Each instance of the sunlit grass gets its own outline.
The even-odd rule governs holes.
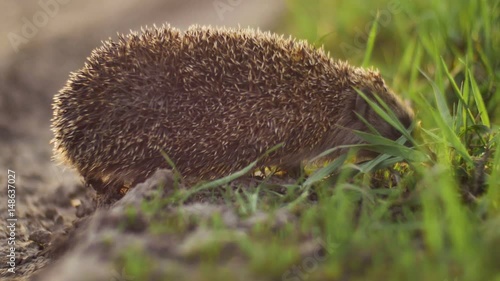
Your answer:
[[[494,241],[498,243],[500,232],[496,231],[496,237],[485,238],[499,219],[499,175],[498,124],[499,90],[497,84],[499,80],[499,1],[449,1],[391,2],[375,1],[370,4],[364,3],[362,14],[373,14],[365,21],[380,22],[378,27],[365,28],[357,13],[350,8],[354,1],[317,1],[316,5],[335,11],[331,17],[316,19],[316,15],[304,13],[303,17],[311,21],[307,26],[314,30],[306,38],[314,41],[328,21],[332,29],[344,26],[348,37],[338,33],[325,38],[322,43],[334,50],[338,57],[368,65],[367,60],[381,69],[387,80],[394,81],[393,88],[411,100],[421,126],[415,141],[416,158],[412,153],[393,153],[390,149],[397,149],[397,144],[364,134],[364,139],[376,145],[383,154],[370,162],[396,157],[410,165],[400,176],[399,183],[381,193],[389,184],[390,178],[375,181],[365,180],[377,176],[377,170],[386,166],[363,164],[372,168],[364,171],[360,165],[356,165],[357,175],[334,183],[335,191],[327,200],[319,200],[318,207],[322,206],[328,211],[317,212],[327,226],[322,232],[323,238],[334,237],[335,242],[353,250],[363,248],[377,263],[365,264],[364,269],[358,272],[360,280],[499,280],[500,270],[492,265]],[[348,250],[328,260],[327,265],[338,268],[352,258],[353,252]],[[366,40],[363,55],[352,39],[360,27]],[[391,3],[402,9],[391,14],[390,22],[381,23],[380,15],[391,11]],[[304,1],[290,1],[292,10],[301,7]],[[347,51],[356,56],[350,58],[340,44],[353,48]],[[375,267],[387,268],[387,272],[381,274]],[[393,54],[389,58],[384,50],[390,48]],[[303,29],[297,29],[301,36],[308,32]],[[301,15],[295,11],[292,22]]]
[[[311,173],[304,181],[282,186],[286,192],[275,192],[274,186],[263,183],[253,190],[229,187],[227,183],[255,168],[255,162],[241,172],[217,181],[202,184],[189,191],[178,190],[164,201],[154,200],[144,206],[145,212],[151,216],[167,206],[180,205],[196,194],[222,187],[217,195],[242,218],[264,211],[272,217],[283,208],[294,215],[297,221],[277,226],[268,221],[258,224],[245,235],[232,237],[246,263],[245,272],[251,272],[256,280],[500,280],[499,252],[500,238],[500,139],[498,124],[500,109],[500,1],[372,1],[288,0],[289,12],[284,30],[318,45],[324,44],[335,58],[348,59],[353,65],[374,66],[380,69],[389,85],[412,103],[419,124],[410,135],[384,106],[370,101],[370,105],[387,121],[404,133],[402,139],[395,141],[385,139],[375,134],[357,133],[369,143],[363,147],[381,153],[377,158],[357,164],[353,154],[344,155]],[[164,218],[151,226],[156,232],[185,233],[193,222],[176,214]],[[311,255],[304,257],[299,254],[304,241],[310,239],[323,246],[323,252],[307,267],[306,259],[311,261]],[[219,257],[223,245],[206,249],[201,254],[207,259],[204,273],[219,272],[210,257],[210,252]],[[218,217],[206,222],[195,222],[205,228],[221,230]],[[407,140],[414,145],[411,149],[403,144]]]

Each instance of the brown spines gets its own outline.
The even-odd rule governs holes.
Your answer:
[[[284,147],[262,162],[263,165],[286,165],[309,159],[326,149],[339,145],[361,142],[344,128],[363,129],[363,125],[354,114],[357,95],[353,87],[376,93],[402,116],[409,114],[397,97],[390,93],[378,73],[353,67],[344,62],[331,60],[322,49],[315,49],[305,42],[251,29],[223,29],[195,26],[183,33],[167,25],[120,37],[117,41],[107,41],[93,52],[82,69],[72,74],[66,86],[55,96],[53,124],[55,153],[78,170],[88,182],[101,182],[105,185],[127,185],[140,181],[160,167],[169,167],[159,151],[164,150],[186,178],[209,179],[226,175],[245,167],[274,145],[282,142]],[[369,115],[376,123],[381,121]]]

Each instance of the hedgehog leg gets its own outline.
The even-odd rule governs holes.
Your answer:
[[[106,207],[121,199],[124,195],[126,191],[123,191],[123,188],[109,188],[108,192],[102,194],[98,194],[97,197],[97,206],[100,207]]]
[[[86,185],[91,187],[98,193],[96,194],[101,194],[106,193],[106,187],[107,185],[99,178],[86,178],[85,181]]]
[[[279,166],[281,170],[285,172],[288,176],[293,178],[298,179],[304,176],[304,167],[302,163],[300,161],[299,163],[295,163],[283,164]]]
[[[89,178],[85,180],[87,186],[91,186],[96,192],[96,199],[97,207],[103,207],[107,206],[123,197],[122,188],[115,188],[116,186],[111,183],[107,183],[103,182],[100,178]]]

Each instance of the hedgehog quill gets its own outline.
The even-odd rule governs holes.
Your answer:
[[[390,91],[378,72],[355,67],[329,57],[323,49],[316,49],[306,42],[252,29],[232,29],[192,26],[185,33],[167,25],[159,28],[147,28],[138,33],[119,36],[116,42],[109,40],[91,53],[83,68],[71,74],[66,84],[54,97],[52,124],[54,151],[57,158],[75,168],[99,193],[142,182],[158,168],[170,168],[159,151],[164,151],[174,162],[183,177],[199,180],[222,177],[245,167],[275,145],[282,143],[282,147],[260,161],[261,166],[275,165],[289,167],[314,157],[329,148],[362,142],[351,130],[369,131],[357,115],[361,115],[385,137],[396,139],[402,134],[380,118],[355,90],[359,89],[368,95],[376,95],[385,102],[405,126],[409,126],[414,114],[398,97]]]

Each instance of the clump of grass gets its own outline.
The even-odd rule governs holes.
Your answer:
[[[137,245],[131,245],[126,249],[124,249],[121,256],[117,259],[116,264],[116,268],[121,270],[118,273],[121,280],[150,280],[152,272],[154,271],[155,265],[155,261],[151,259],[148,253],[143,250],[142,248]]]
[[[314,221],[309,227],[320,226],[319,236],[330,239],[343,246],[324,265],[333,268],[349,268],[345,263],[359,263],[364,268],[354,273],[347,269],[338,271],[334,277],[340,278],[348,274],[352,280],[406,279],[413,280],[492,280],[500,275],[500,271],[491,262],[495,255],[491,249],[499,239],[500,233],[491,228],[499,218],[500,195],[499,142],[497,109],[499,104],[499,58],[500,28],[493,23],[499,20],[499,1],[453,2],[424,2],[400,2],[402,10],[392,16],[391,24],[381,26],[379,18],[374,17],[380,26],[367,29],[367,43],[365,55],[351,58],[366,65],[371,55],[385,74],[393,75],[395,89],[411,99],[421,125],[412,141],[415,146],[413,153],[400,143],[382,139],[375,135],[359,133],[371,145],[367,147],[382,153],[379,157],[362,164],[344,164],[342,169],[349,177],[338,176],[332,181],[320,182],[319,177],[309,180],[309,184],[323,185],[322,189],[334,189],[330,196],[318,200],[317,211],[306,216]],[[319,29],[326,28],[326,20],[337,26],[348,23],[355,27],[358,23],[353,19],[360,14],[342,12],[343,17],[316,18],[295,10],[294,18],[304,16],[309,22],[311,40],[317,39]],[[317,1],[315,5],[344,11],[350,9],[345,4],[328,1]],[[330,36],[324,42],[335,50],[342,35]],[[375,13],[390,4],[375,0],[371,5]],[[368,253],[369,263],[351,256],[357,251]],[[387,57],[382,53],[388,48],[398,56]],[[301,5],[301,1],[292,1],[292,8]],[[394,63],[393,57],[401,58],[400,63]],[[389,272],[379,269],[390,268]],[[375,30],[377,39],[373,40]]]

